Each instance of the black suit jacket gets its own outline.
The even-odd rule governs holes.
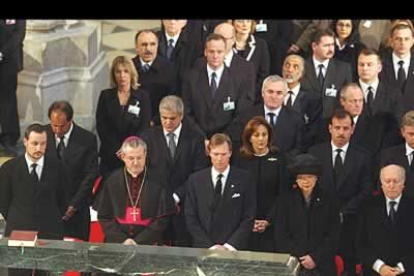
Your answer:
[[[309,254],[316,263],[316,269],[321,272],[321,275],[335,275],[336,272],[334,259],[339,242],[340,224],[338,205],[334,197],[315,186],[312,196],[311,202],[308,208],[299,188],[294,189],[289,193],[279,197],[278,208],[275,227],[276,251],[290,254],[298,258]]]
[[[414,230],[414,223],[412,217],[412,211],[414,208],[414,200],[403,193],[396,214],[396,221],[394,227],[390,223],[387,212],[385,196],[381,194],[373,198],[365,204],[359,216],[359,220],[358,227],[356,244],[357,254],[367,268],[371,271],[372,275],[379,275],[372,268],[374,263],[377,259],[381,259],[385,264],[394,267],[401,261],[406,272],[402,275],[414,275],[414,241],[412,237]]]
[[[191,40],[191,36],[188,32],[183,29],[179,37],[172,53],[170,61],[174,69],[176,91],[176,95],[181,96],[182,94],[182,84],[187,71],[192,67],[195,61],[200,55],[200,44]],[[158,51],[158,55],[166,59],[167,59],[167,50],[168,42],[164,31],[157,31],[158,40],[159,38]]]
[[[410,197],[414,197],[414,170],[411,169],[409,163],[408,158],[406,155],[406,143],[386,149],[384,149],[381,154],[381,167],[390,164],[396,164],[401,166],[405,168],[406,174],[406,179],[404,193]]]
[[[265,78],[269,75],[270,65],[270,60],[269,53],[266,41],[252,34],[250,34],[246,44],[245,49],[242,56],[246,61],[250,62],[254,65],[256,77],[256,89],[255,87],[256,94],[255,99],[257,101],[261,100],[261,94],[262,84]],[[236,55],[238,52],[236,48],[234,48]]]
[[[212,98],[208,76],[206,67],[196,67],[190,70],[183,85],[183,99],[185,107],[185,112],[200,128],[206,135],[209,139],[214,133],[221,132],[225,132],[227,128],[237,115],[243,111],[250,104],[247,99],[246,90],[234,81],[229,69],[225,67],[214,98]],[[234,109],[224,111],[224,104],[229,100],[235,103]]]
[[[414,92],[413,94],[414,86],[414,57],[412,54],[411,57],[409,69],[407,73],[407,79],[404,87],[400,87],[395,76],[395,72],[393,63],[392,58],[392,52],[388,53],[383,59],[383,68],[380,75],[381,79],[387,83],[392,87],[396,88],[402,95],[403,107],[403,113],[407,112],[413,109],[414,103]]]
[[[184,201],[186,194],[186,186],[184,185],[190,174],[209,166],[209,160],[206,156],[204,142],[204,135],[191,127],[184,118],[182,123],[182,127],[178,141],[176,152],[172,160],[168,147],[167,141],[164,135],[162,126],[156,126],[149,129],[143,133],[142,138],[146,141],[149,153],[149,162],[150,166],[158,168],[165,176],[167,180],[167,187],[169,191],[178,195],[180,199],[180,204]]]
[[[77,211],[74,216],[65,226],[65,234],[71,236],[87,240],[89,236],[89,227],[90,221],[89,204],[91,203],[92,189],[94,181],[98,174],[98,162],[97,141],[95,135],[73,123],[73,128],[66,148],[65,149],[63,158],[61,160],[66,167],[69,179],[68,183],[69,197],[69,205],[75,207]],[[52,130],[51,126],[47,124],[47,152],[45,153],[57,159],[57,151],[55,135]]]
[[[306,91],[314,91],[319,92],[322,98],[323,106],[323,116],[324,118],[332,116],[333,109],[339,105],[339,93],[341,88],[346,84],[352,82],[352,77],[351,68],[348,64],[338,60],[334,59],[330,59],[328,66],[326,70],[325,79],[323,87],[319,87],[317,76],[318,72],[315,72],[315,68],[312,56],[306,60],[305,65],[305,74],[301,82],[301,88]],[[337,90],[336,96],[325,96],[326,89],[329,89],[333,87]]]
[[[238,250],[242,250],[246,248],[250,232],[251,232],[256,212],[256,202],[255,185],[251,175],[246,171],[231,166],[222,197],[215,214],[211,212],[214,196],[214,190],[211,175],[211,167],[197,172],[191,175],[188,181],[188,192],[185,207],[186,220],[188,228],[193,238],[193,247],[208,248],[216,244],[229,244]]]
[[[273,143],[281,152],[287,153],[291,156],[305,151],[306,144],[305,137],[305,126],[304,119],[301,114],[292,108],[282,106],[281,110],[277,119],[276,125],[273,128]],[[255,116],[261,116],[265,117],[264,104],[259,104],[250,108],[240,115],[232,125],[229,131],[236,148],[240,145],[240,137],[243,130],[248,121]]]
[[[0,61],[0,65],[3,64],[7,64],[7,69],[9,72],[12,71],[17,73],[23,69],[23,42],[25,37],[26,31],[26,20],[15,20],[15,24],[6,24],[6,20],[0,20],[0,52],[2,53],[3,57],[2,61]]]
[[[331,141],[315,146],[309,149],[309,153],[313,155],[323,162],[323,166],[322,189],[333,194],[337,198],[341,212],[345,214],[356,214],[358,209],[363,201],[367,199],[372,194],[373,186],[372,163],[371,157],[368,152],[355,146],[351,143],[348,148],[345,158],[342,171],[338,180],[336,182],[334,176]]]
[[[174,69],[169,61],[161,57],[157,56],[154,60],[149,70],[145,73],[142,69],[142,65],[139,56],[137,56],[132,59],[139,75],[139,83],[141,84],[141,88],[149,92],[149,96],[151,104],[151,120],[158,124],[160,119],[159,118],[159,104],[162,99],[166,96],[175,94],[176,85],[175,80],[174,73]]]
[[[124,139],[131,135],[140,135],[145,129],[149,128],[150,122],[150,116],[151,112],[149,96],[147,91],[141,89],[135,90],[131,90],[131,95],[127,105],[123,108],[120,106],[116,88],[103,90],[101,93],[98,102],[96,114],[96,124],[97,130],[101,143],[99,151],[99,155],[101,159],[100,169],[102,174],[108,173],[110,171],[119,167],[123,164],[116,155],[116,153],[120,148]],[[139,102],[140,109],[139,116],[128,112],[128,107],[131,105],[135,105]]]
[[[0,212],[6,220],[5,236],[9,236],[12,230],[28,230],[39,231],[38,238],[55,239],[62,239],[64,234],[62,217],[66,210],[68,199],[68,194],[67,190],[68,186],[66,172],[64,167],[58,160],[45,156],[41,177],[39,183],[32,180],[24,155],[10,160],[3,164],[0,170]]]

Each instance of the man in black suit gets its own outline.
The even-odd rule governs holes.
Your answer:
[[[69,102],[65,101],[56,101],[50,105],[48,114],[51,124],[46,126],[47,138],[47,154],[59,159],[66,167],[69,179],[69,204],[66,210],[66,215],[71,218],[64,224],[65,230],[65,236],[73,237],[87,241],[89,240],[89,233],[90,217],[89,206],[91,202],[93,183],[98,174],[98,160],[97,143],[95,135],[77,125],[73,121],[73,109]]]
[[[411,55],[411,49],[414,43],[414,32],[411,26],[403,24],[397,24],[391,29],[390,33],[392,53],[383,58],[383,69],[381,75],[381,79],[398,89],[402,95],[403,101],[403,113],[413,109],[414,103],[414,56]]]
[[[183,29],[186,24],[186,20],[162,20],[162,30],[157,32],[158,40],[159,40],[158,51],[159,56],[163,57],[171,62],[174,69],[176,95],[182,96],[182,85],[185,74],[190,69],[202,50],[199,43],[191,40],[191,36],[188,32],[183,30]]]
[[[0,142],[3,146],[7,154],[17,156],[16,144],[20,136],[20,130],[17,103],[17,96],[16,94],[18,78],[17,79],[18,74],[23,68],[23,41],[25,37],[26,27],[26,20],[4,19],[6,20],[0,20],[0,123],[2,131],[0,135]]]
[[[351,68],[349,64],[340,61],[333,58],[335,46],[334,41],[334,34],[332,30],[328,29],[322,29],[315,32],[313,36],[312,44],[313,56],[305,61],[305,74],[301,83],[304,91],[314,91],[319,92],[322,98],[323,106],[323,118],[331,117],[333,109],[338,105],[338,93],[342,87],[344,85],[352,81],[352,77]]]
[[[184,185],[190,174],[209,166],[209,161],[205,153],[204,139],[204,135],[192,127],[187,120],[183,120],[184,108],[183,102],[179,97],[170,95],[162,99],[159,108],[161,122],[161,126],[154,126],[143,133],[142,138],[146,141],[149,153],[149,166],[158,168],[164,175],[167,180],[168,191],[172,193],[175,201],[175,204],[179,206],[180,213],[172,218],[164,234],[164,242],[178,246],[190,246],[190,242],[191,238],[185,224],[184,205],[186,194],[186,185]]]
[[[204,66],[197,66],[190,70],[186,77],[183,86],[183,98],[185,106],[185,112],[198,126],[205,134],[208,139],[215,133],[226,131],[228,127],[237,115],[251,104],[247,96],[245,87],[235,81],[230,70],[224,65],[224,58],[226,46],[226,41],[224,37],[218,34],[212,33],[207,39],[205,53],[207,64]]]
[[[398,165],[390,164],[381,169],[382,194],[379,195],[365,203],[359,216],[358,231],[356,246],[358,255],[361,259],[365,269],[363,275],[379,275],[383,276],[388,275],[414,275],[414,241],[412,237],[414,230],[414,223],[412,217],[412,211],[414,208],[414,199],[408,197],[404,191],[406,181],[404,168]]]
[[[214,33],[222,35],[226,40],[226,47],[224,61],[225,65],[230,69],[230,72],[233,76],[235,81],[242,87],[247,91],[246,94],[249,100],[252,104],[259,99],[255,99],[256,75],[254,65],[238,55],[234,53],[233,47],[235,43],[235,36],[236,34],[233,25],[226,23],[221,23],[214,28]]]
[[[262,94],[264,104],[258,104],[248,109],[239,116],[235,122],[231,125],[230,132],[236,148],[240,145],[240,135],[248,121],[255,116],[263,116],[271,125],[274,133],[272,142],[279,150],[292,156],[305,151],[306,144],[305,137],[305,124],[304,119],[300,112],[297,111],[291,107],[284,106],[283,102],[287,94],[288,88],[286,80],[276,75],[270,75],[263,81]]]
[[[218,133],[211,138],[208,148],[212,164],[212,168],[207,168],[192,174],[187,181],[188,189],[186,201],[185,205],[187,226],[193,238],[193,247],[235,251],[246,249],[250,232],[252,228],[256,212],[256,204],[255,183],[251,176],[248,172],[229,165],[230,158],[232,153],[231,140],[226,134]]]
[[[323,166],[322,189],[332,193],[336,197],[340,207],[340,211],[342,219],[341,234],[341,239],[339,251],[345,262],[345,269],[349,275],[356,275],[355,267],[356,263],[355,250],[354,245],[357,222],[356,214],[361,203],[371,195],[373,186],[372,173],[372,163],[371,158],[368,152],[355,146],[355,145],[349,141],[354,131],[354,125],[351,115],[343,109],[335,109],[329,127],[329,131],[331,135],[331,141],[314,146],[308,152],[323,161]]]
[[[319,93],[312,91],[304,91],[301,86],[300,82],[304,74],[305,61],[301,56],[292,54],[292,55],[287,56],[283,63],[283,77],[286,81],[288,85],[288,92],[284,100],[284,105],[292,108],[300,112],[304,118],[306,130],[305,131],[306,138],[305,139],[307,144],[306,148],[313,146],[318,127],[318,126],[322,121],[322,99]]]
[[[381,165],[391,164],[389,163],[397,164],[405,169],[407,182],[406,180],[405,194],[409,196],[414,197],[414,164],[413,160],[414,144],[414,111],[409,111],[403,117],[400,130],[401,134],[405,141],[404,143],[384,150],[381,155]]]
[[[23,141],[26,149],[25,155],[11,159],[2,165],[0,169],[0,212],[6,221],[5,236],[9,236],[13,230],[21,230],[38,231],[38,238],[43,239],[62,239],[64,234],[63,221],[67,219],[65,215],[67,204],[67,181],[66,172],[64,166],[58,161],[49,156],[44,156],[46,150],[47,140],[47,135],[44,127],[39,124],[33,124],[27,127]],[[32,275],[32,270],[9,269],[9,276],[27,276]]]
[[[152,124],[159,124],[159,114],[158,109],[161,99],[168,95],[171,95],[175,93],[175,89],[174,70],[171,64],[165,58],[158,56],[157,52],[158,50],[158,36],[151,30],[140,30],[135,37],[135,44],[137,55],[132,60],[139,75],[139,83],[141,84],[142,88],[148,91],[151,103],[151,120]]]

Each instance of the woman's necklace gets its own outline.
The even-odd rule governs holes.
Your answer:
[[[137,199],[133,203],[133,198],[130,190],[127,175],[126,169],[124,166],[124,173],[127,190],[130,201],[132,206],[132,210],[130,214],[132,215],[134,223],[135,221],[136,223],[136,215],[140,215],[140,212],[137,207],[140,197],[143,187],[145,183],[146,173],[146,165],[144,168],[144,175],[142,180],[140,189],[138,193]]]

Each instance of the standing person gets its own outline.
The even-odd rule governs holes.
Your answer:
[[[137,54],[132,60],[139,75],[140,81],[139,81],[143,88],[149,92],[149,96],[151,103],[151,123],[159,125],[159,114],[158,109],[161,99],[168,95],[171,95],[175,93],[175,88],[174,71],[172,65],[168,61],[168,60],[158,55],[158,38],[152,30],[140,30],[135,37],[135,46]]]
[[[147,153],[147,145],[143,140],[135,136],[129,136],[123,143],[121,149],[121,156],[124,166],[112,172],[107,178],[103,180],[104,189],[98,205],[98,218],[102,226],[105,236],[105,242],[112,243],[122,243],[125,245],[131,245],[140,244],[151,245],[156,244],[162,241],[162,234],[167,225],[170,215],[175,213],[173,198],[166,193],[164,177],[155,171],[147,167],[146,163]]]
[[[17,97],[16,93],[18,81],[18,73],[23,70],[23,43],[26,31],[26,20],[4,19],[6,20],[0,20],[0,123],[2,131],[0,135],[0,141],[7,153],[13,156],[17,156],[17,150],[16,146],[17,142],[20,137],[20,129],[17,102]]]
[[[50,120],[50,124],[46,126],[47,138],[47,148],[46,152],[55,158],[59,158],[66,168],[70,179],[68,188],[70,193],[69,204],[66,211],[66,215],[73,214],[73,217],[65,223],[65,236],[69,236],[88,241],[89,237],[90,216],[89,207],[92,195],[92,187],[95,179],[98,174],[98,157],[96,136],[91,132],[77,125],[73,120],[73,109],[69,102],[65,101],[55,101],[49,108],[48,116]]]
[[[187,181],[188,188],[185,209],[187,226],[193,239],[193,247],[235,251],[236,250],[243,250],[247,248],[249,236],[251,232],[256,212],[256,201],[255,184],[253,178],[247,171],[239,169],[229,164],[232,153],[231,139],[225,134],[219,133],[212,136],[208,145],[209,155],[211,159],[212,166],[192,174]]]
[[[44,127],[39,124],[32,124],[26,128],[23,142],[26,150],[24,155],[10,160],[3,164],[0,169],[0,212],[6,221],[5,236],[9,236],[13,230],[21,230],[38,231],[38,238],[43,239],[63,239],[64,233],[63,221],[70,219],[72,214],[65,214],[67,206],[67,189],[68,185],[66,172],[64,167],[61,163],[49,156],[45,156],[47,141],[47,135]],[[9,269],[9,276],[28,276],[32,275],[32,270],[13,269]],[[43,275],[41,271],[35,275]]]
[[[286,161],[285,156],[272,145],[272,128],[263,116],[256,116],[251,119],[245,127],[241,136],[242,143],[240,149],[233,156],[233,160],[232,164],[239,168],[245,169],[251,173],[257,186],[257,211],[249,241],[248,250],[255,251],[274,252],[274,222],[276,197],[288,189],[287,182]]]
[[[336,249],[339,243],[340,221],[338,206],[335,198],[330,194],[321,188],[322,162],[313,156],[308,154],[302,154],[294,158],[288,168],[295,177],[297,185],[287,194],[279,198],[275,227],[276,245],[276,251],[290,254],[298,258],[301,264],[298,275],[336,275],[335,260]]]
[[[167,180],[167,188],[173,197],[180,210],[179,214],[173,216],[164,234],[164,242],[178,246],[190,246],[191,238],[185,223],[184,207],[187,189],[185,184],[190,174],[209,166],[209,161],[205,153],[204,139],[204,135],[197,130],[193,128],[186,118],[183,118],[184,110],[184,106],[182,101],[178,96],[171,95],[162,99],[159,107],[159,111],[161,120],[161,125],[152,127],[148,129],[143,133],[142,137],[146,142],[150,153],[149,160],[150,167],[154,167],[159,169]]]
[[[357,252],[362,261],[364,268],[364,275],[393,275],[413,275],[414,271],[414,241],[412,237],[414,230],[414,223],[412,217],[412,211],[414,208],[414,199],[406,195],[404,191],[406,181],[404,168],[400,166],[392,163],[381,168],[381,183],[382,193],[368,201],[364,205],[359,216],[358,231],[356,246],[357,246]]]
[[[131,135],[136,135],[141,133],[150,126],[151,109],[149,96],[147,91],[139,88],[137,72],[131,60],[124,56],[118,56],[113,60],[111,68],[110,79],[112,88],[101,91],[97,106],[96,115],[96,125],[99,138],[101,142],[99,151],[100,161],[100,174],[105,175],[113,170],[122,166],[122,163],[116,154],[125,138]]]

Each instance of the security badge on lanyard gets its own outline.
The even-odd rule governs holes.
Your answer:
[[[325,96],[332,97],[336,97],[337,95],[337,89],[335,89],[335,85],[333,83],[331,87],[332,88],[327,88],[325,91]]]
[[[235,109],[235,104],[233,100],[232,102],[230,97],[227,97],[227,102],[224,102],[223,105],[223,110],[226,111],[230,111]]]
[[[138,107],[139,103],[139,101],[138,101],[134,104],[136,105],[129,105],[128,110],[129,113],[133,114],[138,117],[140,113],[140,107]]]

